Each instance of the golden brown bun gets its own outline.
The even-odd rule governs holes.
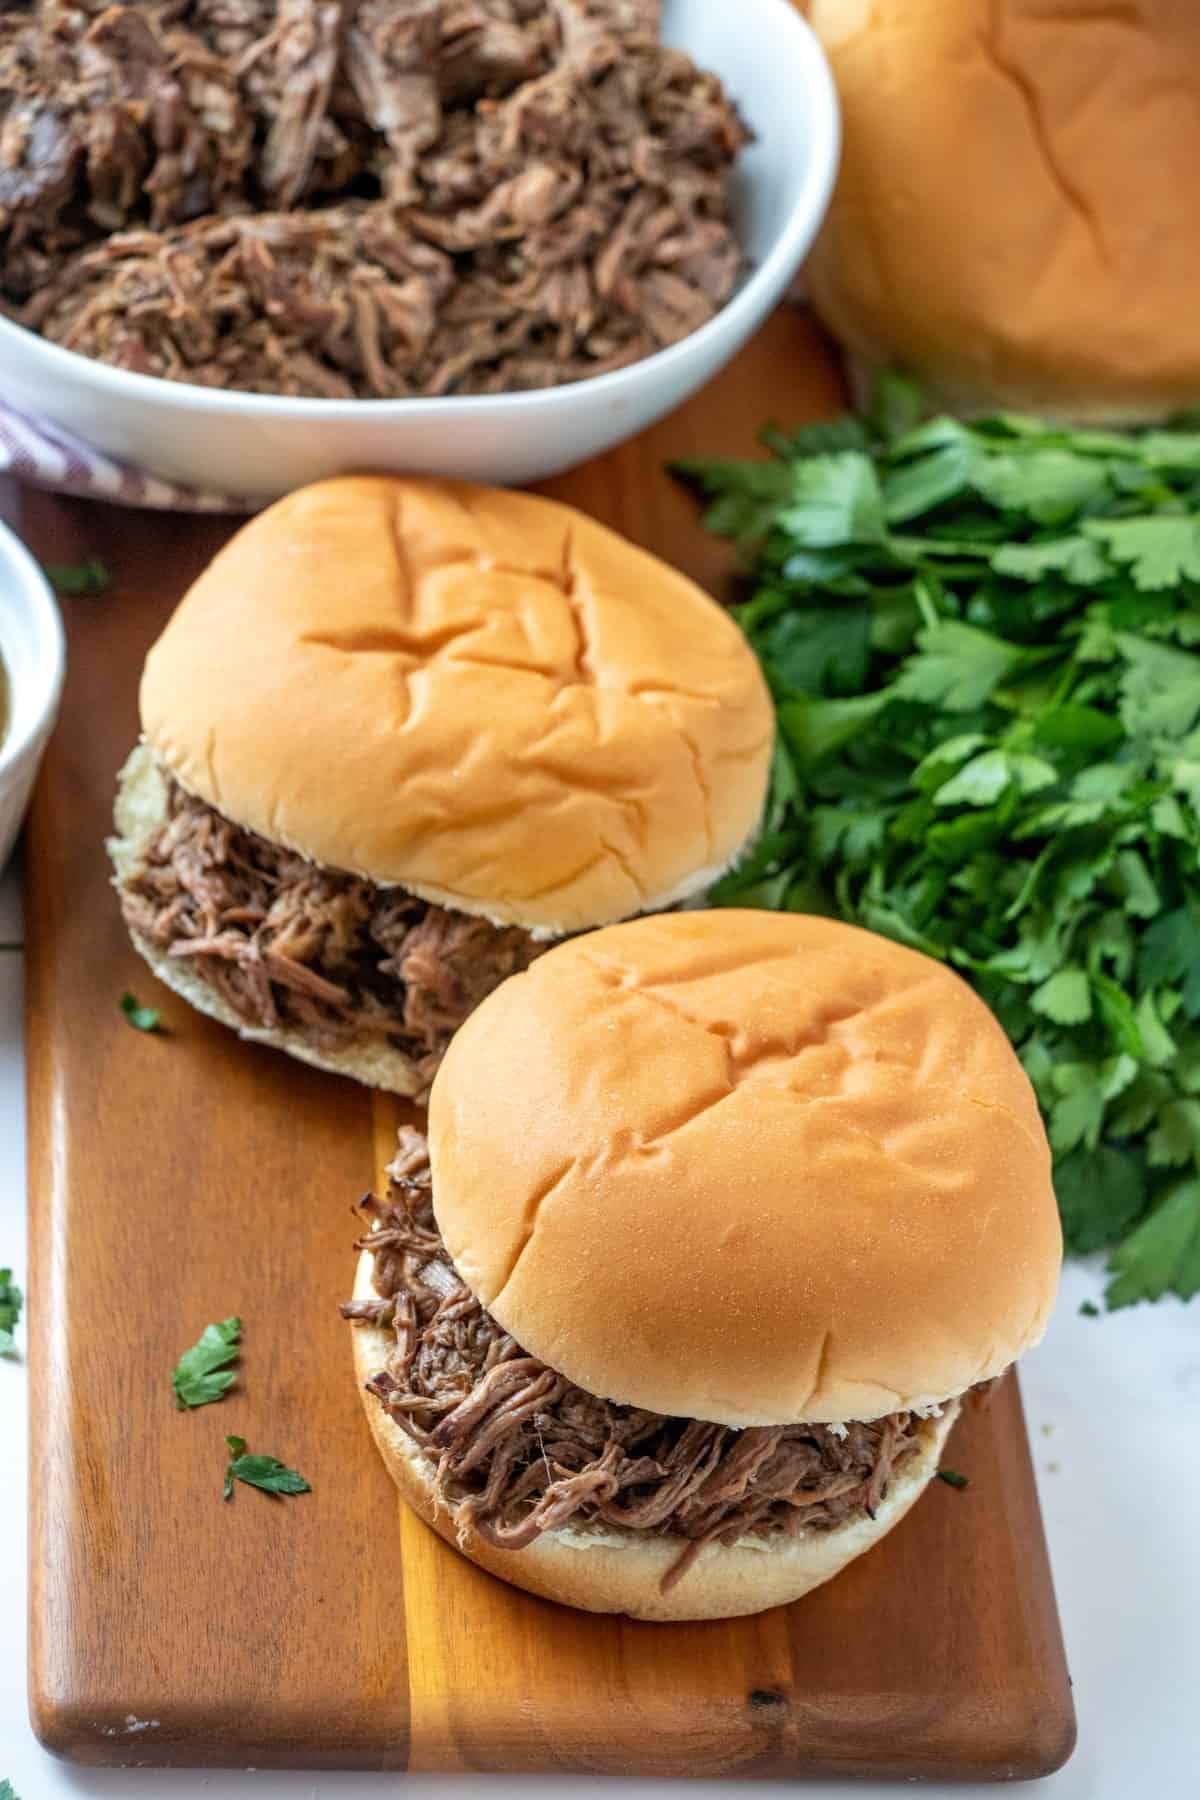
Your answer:
[[[186,788],[239,824],[316,861],[404,887],[429,900],[551,935],[662,906],[709,886],[759,826],[774,730],[770,702],[755,659],[732,620],[690,580],[570,508],[527,493],[381,476],[328,480],[287,497],[242,528],[190,590],[149,655],[140,692],[144,735]]]
[[[1002,404],[1082,422],[1150,421],[1200,400],[1200,336],[1196,324],[1200,274],[1195,172],[1200,153],[1200,7],[1187,0],[1131,0],[1126,6],[1065,7],[1023,0],[813,0],[809,15],[829,54],[841,100],[844,151],[836,193],[807,270],[808,290],[822,318],[855,356],[871,364],[897,360],[925,380],[935,399],[967,413]]]
[[[340,1051],[316,1048],[299,1032],[288,1028],[268,1029],[249,1026],[208,982],[203,981],[188,959],[172,958],[134,931],[131,940],[158,980],[200,1012],[235,1030],[245,1040],[273,1046],[315,1067],[406,1096],[419,1095],[425,1084],[414,1061],[378,1035]],[[117,886],[143,859],[147,844],[167,820],[166,786],[159,764],[147,746],[139,744],[131,754],[121,772],[114,812],[116,834],[107,844]]]
[[[1062,1247],[1048,1148],[1031,1087],[995,1018],[956,974],[915,952],[863,931],[816,917],[716,910],[627,922],[558,946],[488,997],[456,1035],[432,1086],[429,1126],[435,1211],[450,1255],[475,1294],[526,1349],[595,1395],[661,1412],[736,1425],[865,1419],[943,1399],[997,1374],[1042,1334],[1055,1294]]]
[[[957,1401],[924,1424],[922,1448],[894,1481],[874,1520],[859,1518],[827,1531],[809,1531],[793,1538],[779,1531],[745,1537],[732,1547],[710,1546],[678,1584],[662,1594],[658,1582],[687,1546],[684,1540],[593,1525],[570,1527],[545,1534],[521,1552],[498,1550],[474,1535],[460,1546],[449,1514],[436,1503],[430,1463],[364,1385],[384,1367],[394,1337],[374,1326],[353,1327],[355,1368],[373,1438],[402,1497],[440,1536],[489,1573],[547,1599],[591,1611],[623,1613],[644,1620],[675,1621],[741,1616],[793,1601],[829,1579],[886,1535],[904,1516],[934,1476],[944,1443],[958,1413]],[[370,1298],[373,1257],[365,1251],[359,1262],[355,1297]]]

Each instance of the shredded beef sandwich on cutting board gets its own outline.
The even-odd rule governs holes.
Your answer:
[[[483,997],[559,937],[699,896],[739,853],[759,827],[774,735],[770,703],[757,663],[729,616],[688,579],[572,509],[532,495],[433,481],[361,476],[317,484],[278,503],[241,529],[184,598],[146,661],[140,696],[142,739],[122,772],[111,851],[122,912],[135,944],[161,979],[205,1013],[311,1062],[405,1094],[425,1091],[451,1035]]]
[[[618,925],[559,945],[487,998],[454,1038],[432,1087],[428,1136],[404,1130],[385,1196],[368,1199],[355,1296],[342,1310],[355,1326],[355,1364],[375,1440],[405,1500],[440,1533],[496,1576],[571,1605],[658,1620],[745,1614],[800,1597],[887,1534],[930,1482],[963,1397],[995,1380],[1043,1331],[1056,1291],[1061,1245],[1047,1145],[1033,1092],[998,1023],[960,978],[913,951],[834,921],[773,913],[673,913]]]

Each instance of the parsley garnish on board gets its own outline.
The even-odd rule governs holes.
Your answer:
[[[161,1021],[161,1013],[156,1009],[140,1005],[133,994],[126,992],[121,995],[119,1003],[120,1009],[131,1026],[136,1030],[146,1033],[154,1033],[160,1031]]]
[[[939,1469],[936,1474],[940,1480],[958,1490],[963,1490],[969,1486],[969,1478],[952,1469]]]
[[[231,1458],[226,1468],[223,1495],[227,1501],[232,1495],[235,1480],[277,1496],[290,1496],[311,1492],[310,1485],[297,1471],[287,1468],[274,1457],[246,1453],[246,1441],[236,1436],[227,1436],[225,1440]]]
[[[11,1359],[16,1359],[17,1351],[13,1332],[21,1316],[23,1297],[20,1288],[13,1283],[11,1269],[0,1267],[0,1356]],[[3,1793],[0,1789],[0,1800],[3,1800]]]
[[[48,563],[43,565],[46,576],[58,594],[71,596],[92,595],[107,591],[112,585],[111,572],[99,558],[91,556],[76,563]]]
[[[235,1365],[240,1357],[241,1318],[231,1317],[207,1326],[199,1339],[180,1359],[172,1375],[172,1382],[177,1408],[182,1411],[219,1401],[236,1381]]]
[[[754,593],[738,614],[774,693],[779,729],[765,832],[753,851],[716,889],[718,903],[832,912],[951,963],[976,984],[1014,1042],[1046,1115],[1067,1245],[1075,1252],[1109,1251],[1108,1305],[1200,1292],[1200,418],[1141,433],[1061,430],[1009,415],[968,425],[943,416],[919,424],[920,395],[896,378],[884,387],[875,416],[763,435],[773,461],[687,461],[678,471],[710,495],[709,527],[741,541],[753,561]]]

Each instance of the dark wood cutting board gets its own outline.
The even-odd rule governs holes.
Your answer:
[[[885,1544],[802,1603],[749,1620],[670,1628],[574,1614],[504,1586],[465,1563],[402,1509],[370,1443],[336,1306],[352,1287],[355,1201],[391,1154],[396,1104],[239,1040],[158,990],[122,931],[103,852],[115,773],[134,738],[141,658],[185,586],[231,529],[229,523],[133,513],[6,490],[6,512],[45,559],[100,554],[116,575],[110,594],[68,601],[69,673],[63,716],[38,788],[28,835],[28,1041],[31,1240],[31,1706],[46,1745],[81,1762],[718,1775],[1004,1778],[1037,1776],[1061,1764],[1073,1746],[1073,1711],[1016,1381],[956,1429],[948,1459],[971,1478],[964,1492],[938,1482]],[[837,371],[801,317],[783,312],[719,382],[643,439],[551,486],[719,590],[731,572],[728,551],[702,534],[693,504],[662,472],[668,455],[748,450],[762,418],[816,416],[839,406]],[[174,1411],[169,1371],[206,1322],[236,1312],[245,1318],[242,1375],[228,1401],[189,1415]],[[313,1493],[284,1503],[242,1487],[228,1504],[220,1496],[227,1431],[303,1470]],[[162,1007],[168,1035],[137,1034],[117,1008],[123,989]]]

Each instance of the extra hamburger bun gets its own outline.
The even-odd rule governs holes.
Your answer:
[[[1200,8],[1180,0],[1136,0],[1128,6],[1067,7],[1017,0],[811,0],[809,15],[828,52],[839,91],[843,124],[842,168],[826,222],[808,264],[808,288],[819,314],[857,360],[872,366],[896,360],[923,379],[937,401],[967,413],[1002,405],[1081,422],[1151,421],[1200,400],[1200,334],[1195,327],[1200,258],[1194,173],[1200,154]]]
[[[575,1525],[547,1533],[517,1552],[495,1549],[477,1535],[459,1545],[451,1517],[438,1502],[433,1485],[433,1465],[370,1394],[362,1395],[375,1443],[403,1499],[440,1536],[489,1573],[542,1597],[589,1611],[621,1613],[644,1620],[675,1621],[733,1617],[792,1602],[834,1576],[896,1526],[935,1475],[942,1449],[959,1410],[957,1402],[923,1424],[921,1449],[895,1477],[875,1519],[859,1518],[830,1529],[787,1536],[780,1532],[747,1536],[731,1547],[708,1546],[679,1584],[662,1593],[659,1582],[688,1546],[682,1538],[622,1531],[600,1524]],[[377,1327],[357,1324],[353,1332],[355,1367],[360,1389],[384,1368],[395,1338]],[[372,1255],[362,1253],[354,1297],[372,1297]]]
[[[821,918],[719,910],[641,919],[561,944],[488,997],[455,1036],[432,1086],[429,1123],[434,1209],[449,1255],[476,1296],[527,1351],[594,1395],[658,1412],[737,1426],[864,1420],[941,1402],[1001,1372],[1043,1333],[1055,1295],[1062,1246],[1048,1148],[1032,1089],[998,1023],[969,988],[945,967],[881,937]]]
[[[140,693],[144,741],[186,790],[240,825],[322,864],[402,887],[427,900],[550,937],[670,904],[706,889],[758,829],[774,732],[771,705],[759,668],[734,622],[692,581],[570,508],[533,495],[440,481],[364,476],[326,481],[289,496],[245,525],[193,585],[148,656]]]

